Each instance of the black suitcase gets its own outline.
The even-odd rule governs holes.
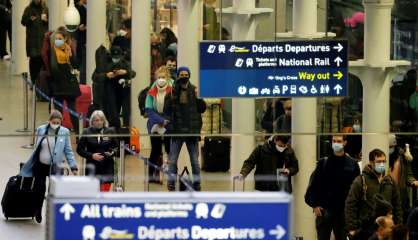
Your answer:
[[[3,195],[1,203],[4,216],[5,216],[6,220],[10,218],[34,218],[37,208],[36,204],[37,202],[37,195],[34,186],[35,182],[35,178],[25,178],[21,176],[13,176],[10,177]]]
[[[203,170],[209,172],[225,172],[229,170],[230,166],[230,157],[231,139],[226,137],[205,137],[204,141],[204,145],[202,149],[203,153],[202,160],[203,164]]]
[[[228,137],[204,137],[204,145],[202,148],[202,170],[209,172],[225,172],[229,170],[230,166],[230,157],[231,139]],[[221,107],[220,104],[213,104],[210,106],[211,116],[211,132],[213,133],[214,128],[213,127],[214,111],[216,107],[218,109],[219,119],[219,133],[221,133],[222,127]]]

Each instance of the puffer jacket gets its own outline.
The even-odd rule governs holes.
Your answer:
[[[380,194],[383,198],[383,199],[392,204],[393,218],[396,225],[402,223],[402,211],[399,190],[393,180],[389,175],[386,176],[379,182],[377,173],[376,173],[371,165],[367,165],[363,170],[363,173],[355,179],[352,185],[348,196],[346,200],[345,211],[346,228],[350,231],[352,230],[369,229],[375,218],[375,195]],[[365,186],[363,181],[364,176]]]
[[[170,100],[167,107],[167,115],[171,116],[170,123],[170,129],[172,129],[172,133],[181,134],[200,134],[202,126],[202,119],[201,114],[205,112],[206,108],[206,103],[201,99],[197,98],[196,93],[196,87],[189,82],[187,89],[182,90],[180,84],[175,84]],[[188,104],[180,104],[180,91],[187,91],[188,100]]]
[[[279,187],[277,179],[277,169],[280,169],[284,167],[288,169],[290,173],[288,177],[287,186],[284,186],[288,192],[292,192],[291,177],[297,174],[299,170],[298,161],[292,148],[289,146],[281,153],[277,151],[275,147],[275,143],[270,139],[265,143],[256,147],[253,151],[248,159],[244,163],[240,172],[245,178],[254,168],[256,168],[254,177],[255,181],[255,189],[261,191],[278,191]]]

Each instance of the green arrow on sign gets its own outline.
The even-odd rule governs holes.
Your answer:
[[[344,76],[343,73],[342,74],[339,70],[337,73],[333,74],[333,77],[338,78],[336,79],[341,80],[342,77]]]

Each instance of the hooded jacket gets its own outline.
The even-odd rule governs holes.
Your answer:
[[[281,153],[276,150],[275,143],[271,137],[267,142],[262,145],[257,146],[253,151],[248,159],[244,163],[240,172],[245,178],[254,168],[256,168],[254,176],[255,182],[255,189],[261,191],[280,191],[277,179],[277,169],[285,168],[289,169],[289,173],[286,189],[290,192],[292,192],[291,176],[294,176],[299,172],[298,161],[292,148],[289,146]]]
[[[393,213],[393,219],[396,225],[402,223],[402,211],[399,191],[392,178],[388,175],[386,176],[379,182],[377,174],[370,164],[363,169],[362,175],[356,178],[351,186],[349,194],[346,200],[345,211],[346,226],[347,230],[369,229],[374,226],[372,225],[375,218],[376,194],[380,194],[382,198],[392,205]],[[365,186],[363,182],[362,176],[364,176]]]

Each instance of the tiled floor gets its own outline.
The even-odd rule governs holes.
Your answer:
[[[30,133],[19,133],[15,130],[23,128],[23,82],[20,76],[14,76],[9,73],[10,62],[0,61],[0,117],[4,119],[0,121],[0,145],[1,157],[0,180],[0,193],[2,196],[6,182],[10,176],[17,174],[19,162],[26,161],[31,152],[31,150],[21,148],[21,146],[31,143]],[[24,221],[13,221],[7,222],[1,215],[0,220],[0,231],[1,235],[0,239],[31,239],[33,240],[44,239],[44,224],[36,224],[32,220]],[[144,164],[134,157],[128,156],[126,159],[126,174],[125,178],[127,191],[144,191]],[[229,173],[206,173],[202,172],[202,187],[204,191],[227,191],[231,190]],[[48,116],[48,103],[37,102],[36,126],[46,121]],[[188,163],[188,157],[184,147],[180,156],[179,169],[182,169],[185,164]],[[151,184],[148,191],[165,191],[166,187],[163,185]],[[144,156],[149,151],[144,150]],[[29,102],[31,102],[31,96],[29,96]],[[31,110],[31,105],[28,109]],[[251,187],[246,188],[251,189]]]

